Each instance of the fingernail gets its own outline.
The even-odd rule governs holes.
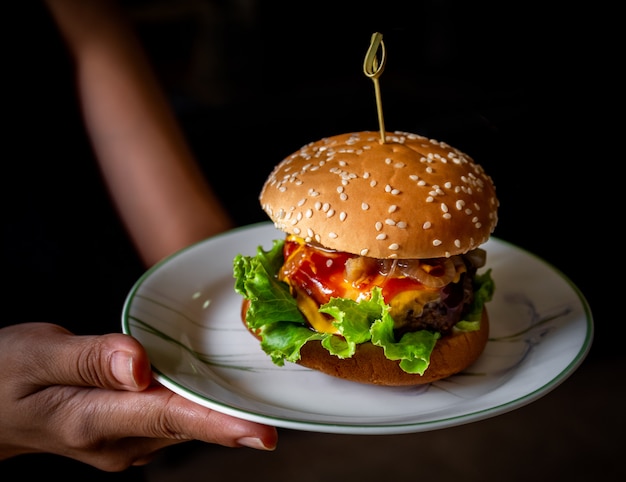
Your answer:
[[[128,352],[118,351],[113,353],[111,360],[111,367],[112,373],[115,378],[122,386],[121,388],[127,388],[134,389],[138,387],[133,373],[133,358]]]
[[[265,450],[270,451],[275,449],[275,447],[269,447],[265,445],[261,439],[252,437],[244,437],[237,440],[237,443],[243,446],[255,449],[261,450]]]

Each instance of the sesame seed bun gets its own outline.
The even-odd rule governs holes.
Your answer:
[[[382,143],[378,132],[363,131],[333,136],[308,144],[279,163],[265,182],[259,197],[262,207],[278,229],[335,250],[376,258],[434,258],[466,253],[487,241],[496,226],[498,202],[492,180],[470,156],[446,144],[415,134],[400,132],[386,132],[386,142]]]

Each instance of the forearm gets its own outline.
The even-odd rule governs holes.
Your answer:
[[[203,238],[231,227],[231,221],[209,187],[197,165],[182,133],[139,45],[109,2],[102,0],[48,0],[76,58],[78,81],[87,126],[106,181],[118,210],[145,263],[150,265],[174,251]]]

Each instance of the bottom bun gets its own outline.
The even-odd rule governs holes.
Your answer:
[[[322,345],[320,341],[309,341],[301,348],[299,365],[339,378],[362,383],[386,386],[406,386],[426,384],[461,372],[477,360],[485,348],[489,333],[489,321],[486,308],[483,308],[480,330],[444,336],[440,338],[431,354],[429,367],[423,375],[408,373],[401,369],[398,362],[385,357],[383,349],[368,342],[357,345],[355,354],[351,357],[342,359],[329,353]],[[245,299],[242,308],[242,317],[245,325],[245,315],[249,302]],[[251,332],[255,337],[259,338],[257,334]]]

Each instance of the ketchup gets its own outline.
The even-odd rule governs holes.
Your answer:
[[[347,260],[357,256],[348,253],[324,249],[290,240],[286,240],[283,249],[285,263],[278,277],[283,280],[288,280],[305,292],[320,305],[326,303],[333,297],[337,297],[355,299],[355,294],[368,293],[376,286],[381,286],[383,297],[387,303],[401,292],[412,289],[416,290],[424,289],[423,285],[415,279],[404,277],[386,277],[377,272],[368,277],[369,282],[354,285],[346,280],[345,265]]]

